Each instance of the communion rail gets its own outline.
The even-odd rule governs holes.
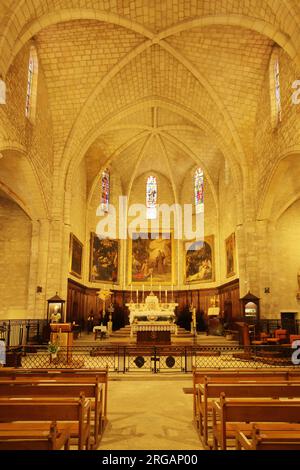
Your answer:
[[[223,347],[211,346],[202,347],[198,346],[116,346],[108,345],[91,347],[83,346],[77,346],[70,348],[61,347],[56,354],[51,354],[45,346],[26,346],[15,348],[8,348],[6,366],[19,367],[24,369],[47,368],[77,368],[88,369],[108,367],[110,372],[121,373],[136,373],[140,372],[157,373],[191,373],[193,367],[201,368],[234,369],[288,367],[298,367],[296,359],[300,359],[300,350],[278,346],[252,346],[245,348],[234,346]]]

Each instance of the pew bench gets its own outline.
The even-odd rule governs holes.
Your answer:
[[[36,380],[53,382],[70,383],[90,383],[91,380],[96,383],[97,379],[104,387],[103,396],[103,406],[101,414],[102,419],[101,424],[102,433],[107,423],[107,408],[108,386],[108,369],[52,369],[29,369],[7,368],[0,368],[0,382],[9,380],[13,381],[36,378]]]
[[[272,428],[266,430],[262,430],[261,426],[253,423],[251,435],[247,436],[241,429],[237,429],[236,434],[236,450],[245,450],[249,451],[258,450],[300,450],[300,425],[298,430],[289,429],[281,431],[275,423]]]
[[[205,447],[208,447],[208,427],[209,415],[212,410],[212,400],[220,397],[223,392],[227,398],[240,398],[244,399],[263,398],[273,399],[286,398],[296,398],[300,399],[300,383],[294,383],[284,382],[276,384],[276,383],[233,383],[226,383],[222,384],[210,382],[207,379],[204,384],[198,386],[197,403],[197,410],[199,410],[199,415],[197,418],[199,422],[199,429],[200,437]]]
[[[223,451],[227,449],[227,439],[232,439],[232,434],[236,434],[237,427],[233,425],[237,422],[243,431],[243,426],[255,423],[275,423],[300,424],[300,400],[287,400],[283,401],[279,400],[259,399],[227,399],[223,392],[220,397],[220,401],[214,401],[212,410],[213,414],[212,419],[213,445],[213,449],[216,450],[220,447]]]
[[[102,419],[103,405],[103,388],[97,378],[96,383],[89,383],[75,384],[67,382],[61,383],[52,381],[52,383],[40,381],[34,378],[27,378],[23,380],[13,381],[0,381],[0,397],[6,398],[4,397],[14,398],[18,397],[27,398],[37,398],[41,397],[50,398],[60,398],[64,397],[71,398],[79,397],[82,392],[85,397],[91,399],[91,408],[94,413],[93,446],[96,450],[98,448],[103,432],[103,423]],[[73,428],[72,438],[74,435],[74,430]],[[78,429],[75,433],[78,433]]]
[[[49,424],[40,424],[34,428],[24,429],[23,423],[0,423],[0,451],[25,450],[69,450],[70,446],[70,426],[60,424],[58,428],[56,421],[50,424],[50,430],[49,428]]]
[[[300,370],[290,369],[285,368],[279,369],[249,369],[251,370],[239,369],[220,370],[210,369],[199,369],[193,368],[193,413],[196,426],[198,430],[200,425],[198,420],[199,414],[197,399],[197,386],[205,382],[210,381],[216,383],[227,383],[225,382],[234,383],[241,383],[239,382],[247,383],[267,382],[300,381]]]
[[[49,421],[49,424],[54,421],[61,423],[66,423],[69,425],[71,438],[73,434],[78,440],[78,449],[83,451],[84,447],[88,450],[90,449],[90,425],[91,401],[82,394],[79,399],[69,398],[30,398],[6,398],[0,397],[0,423],[22,422],[22,427],[24,430],[33,429],[32,423],[40,422],[44,423]]]

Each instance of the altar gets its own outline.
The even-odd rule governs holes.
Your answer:
[[[169,303],[165,303],[159,302],[159,298],[152,293],[147,296],[145,302],[138,303],[131,302],[125,305],[128,306],[130,312],[129,319],[131,326],[134,322],[141,321],[147,321],[147,320],[151,322],[156,321],[167,321],[174,322],[176,317],[175,316],[175,307],[179,305],[173,302]]]
[[[125,306],[128,306],[130,313],[129,317],[131,328],[131,336],[137,334],[138,339],[143,337],[144,338],[154,336],[159,343],[159,337],[166,337],[172,334],[177,334],[177,326],[175,323],[176,318],[175,313],[175,309],[178,304],[173,302],[160,302],[157,296],[152,293],[146,297],[145,302],[139,303],[131,302]],[[165,339],[165,342],[170,340]]]

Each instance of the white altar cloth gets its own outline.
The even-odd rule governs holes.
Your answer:
[[[138,321],[141,317],[146,317],[148,321],[156,321],[160,317],[162,317],[164,321],[170,320],[172,323],[175,319],[175,308],[178,304],[173,302],[169,303],[160,303],[158,298],[155,295],[151,294],[146,297],[146,301],[143,303],[135,303],[131,302],[125,305],[129,308],[130,313],[129,318],[131,326],[135,321]]]

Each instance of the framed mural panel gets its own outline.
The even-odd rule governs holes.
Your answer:
[[[225,240],[226,262],[226,277],[228,278],[234,276],[236,273],[236,246],[235,233],[233,233]]]
[[[74,234],[71,233],[70,236],[70,266],[69,270],[71,274],[79,278],[82,278],[82,271],[83,249],[83,244],[76,238]]]
[[[95,233],[91,233],[90,272],[90,282],[113,283],[118,283],[119,273],[119,240],[109,239],[100,239]]]
[[[173,236],[171,232],[165,233],[160,232],[156,233],[149,233],[145,231],[144,233],[133,233],[129,241],[128,266],[128,279],[130,284],[134,283],[151,284],[151,275],[152,277],[152,283],[158,285],[169,285],[174,284],[174,251]]]
[[[206,283],[215,281],[215,262],[214,241],[214,237],[212,234],[211,236],[205,237],[203,241],[186,242],[184,245],[185,258],[184,256],[184,265],[185,271],[184,276],[186,284],[195,283]]]

